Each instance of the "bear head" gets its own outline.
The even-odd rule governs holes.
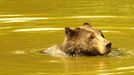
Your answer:
[[[91,26],[89,23],[84,23],[82,26],[74,29],[72,29],[68,27],[65,28],[65,39],[62,45],[62,50],[67,54],[72,56],[77,55],[93,56],[97,55],[101,55],[108,54],[111,50],[111,43],[107,40],[105,38],[102,32],[99,30],[92,27]]]

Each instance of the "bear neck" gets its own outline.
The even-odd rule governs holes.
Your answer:
[[[98,51],[92,48],[86,49],[84,49],[79,46],[74,46],[76,45],[69,43],[65,43],[67,44],[63,44],[61,48],[61,50],[67,54],[67,55],[72,56],[90,56],[101,55]]]

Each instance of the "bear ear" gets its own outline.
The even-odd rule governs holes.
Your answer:
[[[65,32],[68,37],[73,36],[75,33],[75,31],[68,27],[65,27]]]
[[[82,24],[84,25],[82,26],[87,26],[91,27],[90,23],[86,22]]]

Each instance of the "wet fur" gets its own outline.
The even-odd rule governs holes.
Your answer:
[[[90,31],[87,32],[86,30],[78,28],[77,28],[73,31],[77,31],[78,32],[74,35],[73,36],[75,37],[70,37],[68,38],[67,36],[67,39],[64,39],[68,42],[64,42],[63,46],[62,51],[71,56],[84,56],[82,55],[86,56],[90,56],[99,55],[99,53],[95,47],[89,46],[93,43],[87,42],[91,39],[84,40],[82,39],[78,39],[82,36],[80,35],[83,35],[84,32],[85,34],[89,32]]]
[[[45,53],[49,54],[53,56],[61,56],[59,57],[68,56],[89,56],[102,55],[99,51],[98,45],[97,43],[97,39],[93,39],[97,37],[95,36],[101,36],[101,38],[105,38],[104,37],[103,33],[99,30],[95,29],[92,28],[89,23],[84,23],[83,26],[78,28],[72,29],[68,27],[65,28],[65,35],[66,33],[65,38],[63,44],[59,45],[56,45],[51,47],[46,50],[42,51]],[[97,35],[94,34],[96,33]]]

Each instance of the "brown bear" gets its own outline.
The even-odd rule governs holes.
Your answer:
[[[84,23],[82,26],[74,29],[72,29],[68,27],[65,28],[65,35],[66,33],[65,38],[63,44],[59,45],[56,45],[51,47],[46,50],[42,51],[45,53],[49,54],[53,56],[92,56],[101,55],[108,54],[110,52],[111,48],[111,43],[107,40],[105,38],[103,34],[100,30],[96,29],[95,29],[92,27],[91,26],[89,23]]]

